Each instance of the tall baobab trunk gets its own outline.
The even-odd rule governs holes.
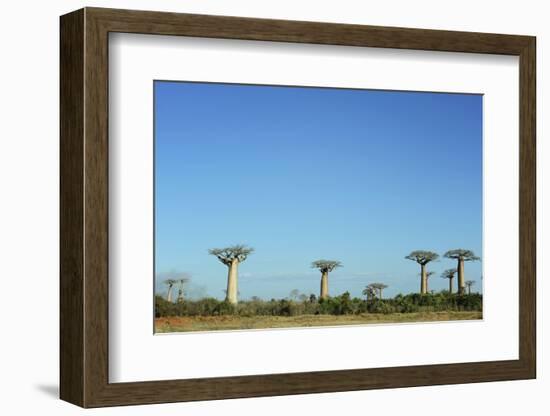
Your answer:
[[[253,248],[242,245],[234,245],[229,247],[208,249],[209,254],[216,256],[221,263],[228,267],[228,272],[226,296],[226,301],[232,304],[238,304],[238,291],[237,287],[238,283],[238,267],[240,263],[245,261],[247,258],[254,250]]]
[[[226,301],[232,304],[237,304],[237,296],[238,274],[238,267],[239,263],[238,259],[233,259],[230,264],[228,268],[227,293],[226,291]]]
[[[329,298],[328,297],[328,271],[323,271],[322,274],[320,288],[320,298],[325,299]]]
[[[465,289],[464,264],[464,260],[461,258],[459,258],[458,261],[457,269],[458,273],[458,292],[460,295],[464,294]]]
[[[468,285],[468,295],[471,295],[471,287],[472,286]]]
[[[168,302],[172,302],[172,286],[169,286],[167,294],[167,300]]]
[[[426,293],[433,293],[433,291],[430,292],[429,286],[430,278],[431,276],[435,274],[435,272],[430,272],[426,271],[425,276],[426,274],[426,282],[425,286],[426,290]]]
[[[421,264],[421,286],[420,293],[422,294],[426,294],[427,292],[427,281],[426,266],[425,264]]]
[[[452,294],[453,292],[453,280],[454,280],[453,278],[449,278],[449,293]]]

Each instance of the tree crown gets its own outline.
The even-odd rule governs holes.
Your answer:
[[[376,296],[375,289],[372,284],[368,284],[362,292],[363,295],[371,297],[371,296]]]
[[[319,259],[311,263],[311,267],[319,269],[322,272],[330,272],[336,268],[340,267],[344,267],[340,261]]]
[[[454,278],[454,277],[457,272],[457,270],[455,269],[448,269],[444,271],[441,276],[443,278],[451,279]]]
[[[475,284],[475,281],[471,280],[467,280],[469,281],[465,281],[465,283],[467,286],[471,286]]]
[[[413,260],[422,265],[425,265],[432,261],[436,260],[440,257],[439,256],[438,254],[434,252],[421,250],[411,252],[407,257],[406,255],[405,259]]]
[[[382,290],[388,287],[389,286],[383,283],[373,283],[368,286],[370,286],[374,289],[382,289]]]
[[[447,251],[444,255],[444,257],[454,259],[466,261],[476,261],[480,260],[480,257],[476,256],[474,252],[470,250],[462,249],[455,249]]]
[[[166,284],[170,286],[173,286],[177,281],[174,279],[167,279],[163,282]]]
[[[234,261],[242,262],[255,250],[251,247],[247,247],[246,245],[234,245],[229,247],[221,248],[217,248],[209,249],[209,254],[213,255],[217,257],[219,261],[226,265],[230,265]]]

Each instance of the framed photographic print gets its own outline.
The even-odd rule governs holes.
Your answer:
[[[91,8],[61,16],[61,399],[85,407],[92,407],[523,379],[536,377],[535,232],[535,37]]]

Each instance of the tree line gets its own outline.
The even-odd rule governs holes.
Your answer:
[[[231,305],[238,305],[238,267],[243,262],[254,252],[254,248],[243,245],[234,245],[229,247],[209,249],[209,253],[215,257],[228,268],[227,283],[225,302]],[[471,280],[465,281],[464,268],[464,262],[481,260],[473,251],[464,249],[454,249],[446,252],[442,257],[458,261],[456,268],[445,270],[440,277],[450,280],[448,294],[452,296],[453,292],[453,281],[456,274],[458,274],[457,295],[464,295],[468,287],[468,295],[471,295],[471,288],[476,281]],[[420,295],[429,295],[428,278],[435,273],[428,270],[427,265],[431,262],[435,261],[440,257],[436,252],[421,250],[415,250],[404,258],[414,261],[420,265]],[[329,273],[335,269],[343,266],[340,261],[320,259],[312,262],[310,267],[318,269],[321,273],[319,300],[329,300]],[[173,303],[172,291],[176,284],[179,284],[177,303],[183,303],[184,286],[188,279],[184,278],[181,279],[168,279],[164,282],[168,287],[166,302]],[[362,293],[366,296],[367,301],[374,299],[383,300],[383,292],[388,286],[383,283],[375,282],[366,286]]]
[[[413,293],[405,295],[399,294],[391,299],[382,299],[377,295],[364,298],[352,297],[349,292],[326,298],[321,298],[313,294],[307,295],[298,293],[287,298],[264,300],[256,297],[233,304],[227,301],[210,297],[197,300],[187,300],[183,302],[169,302],[161,296],[155,296],[155,314],[156,318],[171,316],[225,316],[230,315],[247,317],[260,316],[336,315],[357,315],[371,313],[379,314],[429,312],[472,311],[482,311],[482,295],[477,293],[469,295],[450,294],[447,290],[442,292],[425,294]]]

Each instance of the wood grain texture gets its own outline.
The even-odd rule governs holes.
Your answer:
[[[520,167],[519,195],[520,199],[519,218],[520,257],[519,262],[519,315],[520,359],[528,370],[532,378],[536,378],[536,41],[533,37],[528,45],[523,49],[520,55],[520,101],[519,105],[520,125],[520,141],[519,145]]]
[[[83,104],[84,80],[83,76],[84,64],[84,12],[80,10],[63,18],[60,23],[60,43],[60,155],[60,398],[82,406],[84,403],[83,380],[85,369],[82,352],[84,347],[84,316],[83,312],[84,296],[83,280],[84,232],[83,223],[84,213],[83,209],[84,189],[83,182],[84,160],[83,154],[84,122]]]
[[[535,189],[535,38],[524,36],[443,31],[213,16],[90,8],[86,8],[61,17],[61,354],[61,398],[83,407],[91,407],[311,393],[522,379],[536,376],[535,291],[536,198]],[[108,383],[108,66],[108,32],[117,32],[307,43],[475,53],[518,55],[520,59],[520,266],[519,274],[520,339],[518,360],[282,374],[127,383]]]

